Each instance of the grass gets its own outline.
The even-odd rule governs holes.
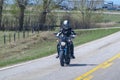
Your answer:
[[[98,26],[102,27],[106,27],[106,26],[107,25],[107,27],[110,27],[120,26],[120,14],[102,14],[104,13],[100,14],[101,13],[97,14],[95,13],[91,15],[95,15],[91,17],[94,19],[92,19],[94,24],[94,21],[98,23],[106,23],[105,25],[101,25],[97,26],[94,25],[93,27],[100,27]],[[5,10],[3,14],[4,15],[3,19],[3,23],[5,18],[6,19],[7,18],[9,23],[10,20],[10,23],[11,23],[12,20],[12,23],[15,22],[16,19],[15,18],[15,17],[5,14],[7,13],[10,14],[7,12],[11,12],[11,10]],[[77,20],[82,21],[82,16],[80,12],[72,11],[69,13],[72,18]],[[26,11],[25,14],[25,22],[28,18],[30,14],[30,18],[32,22],[33,20],[33,22],[37,20],[38,18],[37,14],[36,16],[34,12],[32,12],[29,14],[28,15],[29,11]],[[65,16],[65,14],[69,12],[53,12],[56,17],[56,22],[57,20],[56,25],[59,25],[60,23],[60,21],[64,14]],[[108,21],[109,22],[115,22],[115,24],[111,25],[109,25]],[[5,24],[6,26],[11,25],[11,24],[7,24],[9,25]],[[16,22],[17,24],[18,22],[19,21]],[[107,24],[107,22],[108,24],[108,26]]]
[[[56,52],[56,44],[57,44],[55,36],[53,35],[54,31],[50,32],[41,32],[28,37],[24,39],[23,36],[22,38],[23,33],[20,33],[21,37],[20,35],[20,40],[17,39],[15,43],[13,40],[13,37],[11,38],[12,42],[4,45],[4,40],[3,38],[4,32],[0,32],[1,36],[0,34],[0,67],[2,67],[15,64],[31,60],[39,58],[53,54]],[[74,40],[75,47],[76,46],[86,43],[87,42],[89,42],[95,40],[108,35],[118,31],[120,31],[120,28],[116,29],[106,29],[90,30],[76,30],[77,36]],[[120,26],[120,16],[115,14],[103,14],[103,18],[104,16],[103,22],[116,22],[117,24],[111,26]],[[57,14],[59,17],[59,19],[62,15],[66,14],[62,12],[61,13],[57,13]],[[9,34],[14,35],[14,32],[6,32],[8,38]],[[74,12],[73,15],[73,16],[77,16],[77,18],[79,13]],[[7,43],[8,41],[9,43],[9,40],[7,37]],[[15,37],[18,38],[18,35]],[[60,22],[59,20],[58,22]]]
[[[4,40],[5,38],[5,42],[7,42],[5,44],[10,42],[12,42],[23,39],[24,38],[31,36],[33,33],[29,31],[30,32],[26,31],[24,34],[23,32],[9,31],[0,31],[0,45],[1,43],[0,47],[4,45]],[[24,35],[25,34],[25,37]],[[4,37],[4,36],[5,36],[6,37]]]
[[[104,14],[103,17],[104,17],[104,21],[116,22],[120,22],[120,14]]]
[[[77,34],[81,36],[77,37],[76,38],[74,41],[74,42],[76,46],[80,44],[84,44],[84,43],[92,41],[103,37],[111,34],[115,32],[120,31],[119,27],[118,29],[101,29],[93,30],[85,31],[81,31],[79,32],[78,30]]]
[[[110,26],[112,27],[116,27],[120,26],[120,14],[104,14],[103,17],[104,17],[103,22],[106,22],[104,23],[109,22],[115,22],[116,24]]]
[[[109,22],[113,22],[116,24],[108,25],[107,27],[113,27],[120,26],[120,14],[102,14],[104,13],[100,14],[95,14],[97,13],[93,14],[95,16],[92,16],[94,21],[96,21],[98,23],[104,23],[109,24]],[[71,16],[75,18],[76,19],[82,20],[80,19],[82,19],[81,16],[80,12],[71,12],[71,14],[70,12]],[[55,14],[59,15],[58,16],[58,20],[59,19],[64,15],[65,15],[66,12],[60,12]],[[100,27],[104,27],[105,26],[106,27],[106,25],[104,25]],[[56,23],[59,24],[61,23]],[[60,22],[59,20],[58,22]],[[112,13],[112,12],[111,11],[111,13]],[[98,27],[98,26],[97,25],[97,27]]]
[[[41,32],[29,37],[30,38],[27,38],[17,41],[13,43],[7,44],[1,47],[0,48],[0,67],[2,67],[15,64],[31,60],[39,58],[53,54],[56,52],[56,44],[57,44],[55,36],[53,35],[54,31],[50,31],[52,32]],[[116,29],[106,29],[90,30],[76,30],[77,36],[74,40],[73,43],[74,41],[75,46],[77,46],[83,44],[87,42],[89,42],[108,35],[118,31],[120,30],[120,28]],[[2,32],[1,33],[2,35]]]

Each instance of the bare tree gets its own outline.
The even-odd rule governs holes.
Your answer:
[[[3,4],[4,0],[0,0],[0,29],[2,29],[1,23],[2,21],[2,16]]]
[[[64,1],[66,0],[56,0],[56,5],[59,5]]]
[[[29,0],[17,0],[18,5],[20,10],[19,17],[19,29],[20,31],[24,29],[23,25],[24,23],[24,14],[26,6]]]
[[[94,11],[93,11],[98,5],[102,5],[104,2],[104,0],[74,0],[76,4],[77,4],[79,5],[77,6],[80,12],[81,12],[82,22],[82,28],[90,28],[91,26],[91,22],[92,24],[91,20],[92,22],[92,16],[94,16]],[[81,3],[79,4],[77,3]]]
[[[43,10],[41,16],[41,20],[39,21],[43,24],[45,24],[46,20],[46,17],[49,10],[49,5],[50,7],[51,0],[43,0]]]
[[[40,18],[39,16],[39,23],[41,31],[43,28],[44,30],[47,22],[48,15],[50,15],[50,13],[53,17],[56,17],[52,14],[51,14],[51,11],[55,9],[57,5],[61,3],[61,2],[65,0],[57,0],[55,3],[55,0],[45,0],[39,1],[41,0],[36,0],[37,3],[39,3],[40,6],[40,3],[42,3],[40,7],[39,8],[40,12],[39,10],[40,13],[39,14]],[[37,9],[38,9],[38,8],[37,7]],[[51,18],[52,18],[52,17],[51,16]],[[38,5],[37,5],[37,6],[38,6]]]

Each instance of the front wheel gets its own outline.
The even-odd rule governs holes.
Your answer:
[[[64,66],[64,51],[60,51],[59,53],[60,65],[63,66]]]
[[[70,63],[70,58],[68,54],[65,59],[67,65],[71,64]]]

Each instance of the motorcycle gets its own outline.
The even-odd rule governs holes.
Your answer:
[[[70,64],[71,58],[71,51],[70,46],[72,41],[72,37],[68,37],[64,35],[62,35],[58,37],[59,36],[57,36],[59,40],[58,43],[59,43],[58,50],[59,48],[58,52],[59,51],[58,53],[60,62],[61,67],[62,66],[66,65],[64,64],[69,65]]]

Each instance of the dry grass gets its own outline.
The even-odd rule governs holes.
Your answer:
[[[12,42],[5,45],[1,47],[0,48],[0,60],[11,57],[12,56],[18,54],[16,55],[20,54],[21,56],[21,53],[25,53],[23,52],[33,48],[35,44],[36,45],[39,43],[43,43],[47,41],[55,39],[54,37],[53,39],[53,33],[51,32],[41,32],[40,34],[36,34],[32,36],[31,37],[16,41],[17,42]]]
[[[105,22],[107,23],[101,22],[103,23],[96,23],[96,26],[101,28],[110,27],[111,27],[117,24],[116,22]]]

